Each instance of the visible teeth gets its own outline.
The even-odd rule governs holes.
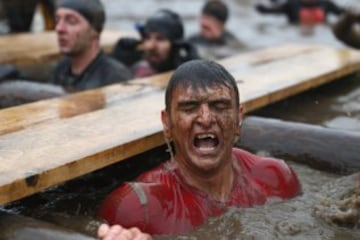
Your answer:
[[[198,135],[197,138],[200,139],[210,138],[215,139],[216,138],[214,134],[200,134],[202,135]]]
[[[200,147],[199,150],[202,151],[211,151],[215,149],[214,147]]]

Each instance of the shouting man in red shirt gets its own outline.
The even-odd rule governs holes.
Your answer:
[[[99,239],[151,239],[150,235],[186,233],[203,224],[209,217],[218,216],[226,211],[229,206],[242,207],[250,207],[264,204],[271,197],[278,197],[283,199],[292,198],[300,193],[301,189],[297,176],[289,166],[283,161],[271,158],[261,157],[240,149],[233,148],[233,144],[240,134],[243,112],[239,100],[239,94],[235,79],[221,65],[211,61],[201,60],[193,60],[182,65],[175,71],[167,87],[165,98],[165,109],[161,114],[165,138],[169,145],[174,145],[176,152],[171,154],[171,159],[154,169],[140,176],[136,181],[124,183],[106,198],[99,210],[99,216],[114,226],[104,225],[99,228]]]

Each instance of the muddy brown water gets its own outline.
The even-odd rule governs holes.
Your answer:
[[[359,197],[356,192],[358,188],[358,179],[357,175],[345,176],[312,169],[307,166],[288,161],[298,174],[303,188],[303,194],[291,200],[281,201],[274,199],[264,206],[248,209],[231,209],[221,217],[212,219],[195,231],[184,236],[159,237],[159,239],[298,239],[352,240],[360,239],[360,232],[355,224],[360,219],[356,201]],[[5,207],[12,212],[51,222],[92,236],[96,228],[95,208],[104,196],[122,181],[131,179],[139,173],[165,159],[164,148],[159,150],[150,160],[143,156],[117,164],[108,168],[69,182],[63,186],[55,187],[41,194],[35,195]],[[360,131],[360,79],[357,73],[341,80],[296,96],[251,113],[258,116],[277,118],[292,121],[309,123],[343,130]],[[239,50],[244,51],[293,42],[325,44],[337,47],[344,45],[336,40],[327,26],[319,26],[311,30],[288,25],[284,16],[262,16],[253,11],[253,4],[262,1],[240,0],[228,0],[231,12],[231,16],[228,26],[248,48]],[[197,17],[203,1],[195,0],[139,0],[133,3],[123,0],[103,0],[108,14],[107,27],[115,29],[132,30],[134,21],[142,21],[156,9],[167,7],[179,12],[185,21],[187,36],[197,30]],[[349,194],[354,197],[353,208],[340,207],[337,201],[343,198],[348,199]],[[337,0],[338,5],[358,4],[358,0],[343,1]],[[146,159],[148,163],[143,169],[136,168]],[[353,218],[348,221],[339,218],[345,215]],[[331,17],[330,23],[336,19]]]

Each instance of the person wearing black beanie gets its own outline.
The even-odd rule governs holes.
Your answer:
[[[200,32],[192,35],[188,38],[189,41],[197,46],[202,57],[208,59],[217,59],[229,56],[235,52],[238,52],[244,49],[245,47],[231,32],[226,29],[226,24],[229,17],[229,11],[227,5],[223,1],[217,0],[208,0],[202,8],[201,15],[199,20],[200,26]],[[230,50],[223,49],[228,47]]]
[[[120,61],[130,66],[135,77],[144,77],[153,75],[159,73],[172,70],[182,63],[193,59],[197,59],[198,55],[195,48],[189,43],[184,40],[184,29],[181,17],[175,12],[168,9],[160,9],[148,18],[144,24],[138,24],[137,29],[141,36],[141,40],[129,39],[120,39],[115,48],[113,55],[116,58]],[[129,60],[134,58],[139,57],[135,61]],[[141,50],[137,51],[140,45]]]
[[[124,65],[104,54],[100,48],[100,36],[104,26],[105,20],[105,10],[100,0],[60,0],[57,2],[56,15],[56,26],[55,28],[57,35],[59,50],[64,56],[54,71],[52,82],[56,84],[61,85],[69,91],[76,91],[94,88],[130,79],[132,76],[129,70]]]

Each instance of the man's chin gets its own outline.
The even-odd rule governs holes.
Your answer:
[[[169,61],[168,60],[166,61],[154,61],[148,60],[149,63],[152,68],[155,69],[160,72],[169,70],[171,69],[171,65]]]
[[[62,55],[63,54],[67,55],[70,51],[68,48],[64,47],[59,47],[59,51]]]
[[[62,51],[62,54],[68,56],[69,57],[73,57],[78,55],[76,52],[72,51],[67,49],[67,50]]]

